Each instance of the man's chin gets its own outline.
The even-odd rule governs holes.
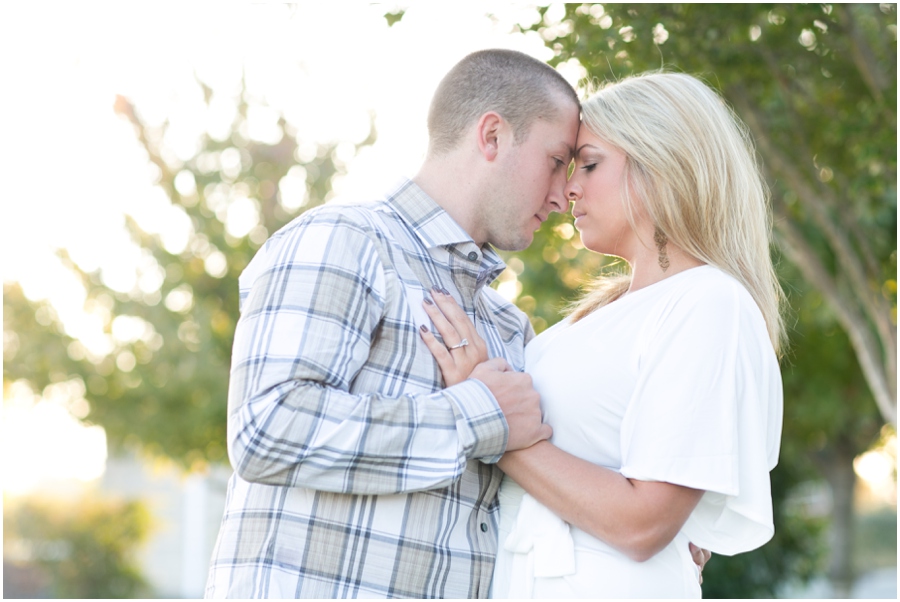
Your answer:
[[[532,244],[534,237],[533,233],[530,233],[526,236],[512,240],[499,241],[491,244],[498,250],[514,252],[525,250]]]

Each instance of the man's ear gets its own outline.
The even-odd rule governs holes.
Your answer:
[[[483,157],[488,161],[492,161],[496,159],[499,151],[499,139],[504,129],[505,121],[498,113],[491,111],[482,115],[477,124],[477,142],[479,150]]]

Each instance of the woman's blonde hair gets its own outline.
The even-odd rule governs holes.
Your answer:
[[[650,72],[605,85],[582,104],[582,126],[626,154],[623,197],[626,215],[634,228],[634,208],[641,201],[654,225],[675,245],[697,259],[730,274],[747,288],[763,314],[775,352],[779,352],[785,334],[781,313],[783,296],[770,255],[771,221],[768,191],[759,169],[753,144],[744,124],[714,91],[696,78],[686,74]],[[631,283],[628,275],[598,277],[586,296],[576,304],[571,316],[575,321],[622,295]]]

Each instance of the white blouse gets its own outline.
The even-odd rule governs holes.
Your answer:
[[[719,554],[732,555],[759,547],[774,535],[769,475],[778,458],[782,420],[782,390],[780,372],[763,317],[751,296],[739,282],[714,267],[702,266],[684,271],[620,298],[572,325],[567,319],[538,336],[526,347],[526,368],[541,396],[545,421],[555,429],[551,442],[566,452],[638,480],[667,482],[707,491],[673,543],[650,561],[638,564],[587,533],[564,523],[506,478],[501,491],[501,547],[494,579],[493,597],[569,596],[690,597],[698,594],[696,571],[687,549],[687,540]],[[585,570],[603,578],[585,578]]]

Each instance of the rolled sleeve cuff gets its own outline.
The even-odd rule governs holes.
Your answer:
[[[508,425],[498,403],[486,385],[477,380],[471,379],[445,389],[444,393],[453,405],[463,455],[469,459],[477,459],[486,463],[496,463],[505,451],[508,439]]]

